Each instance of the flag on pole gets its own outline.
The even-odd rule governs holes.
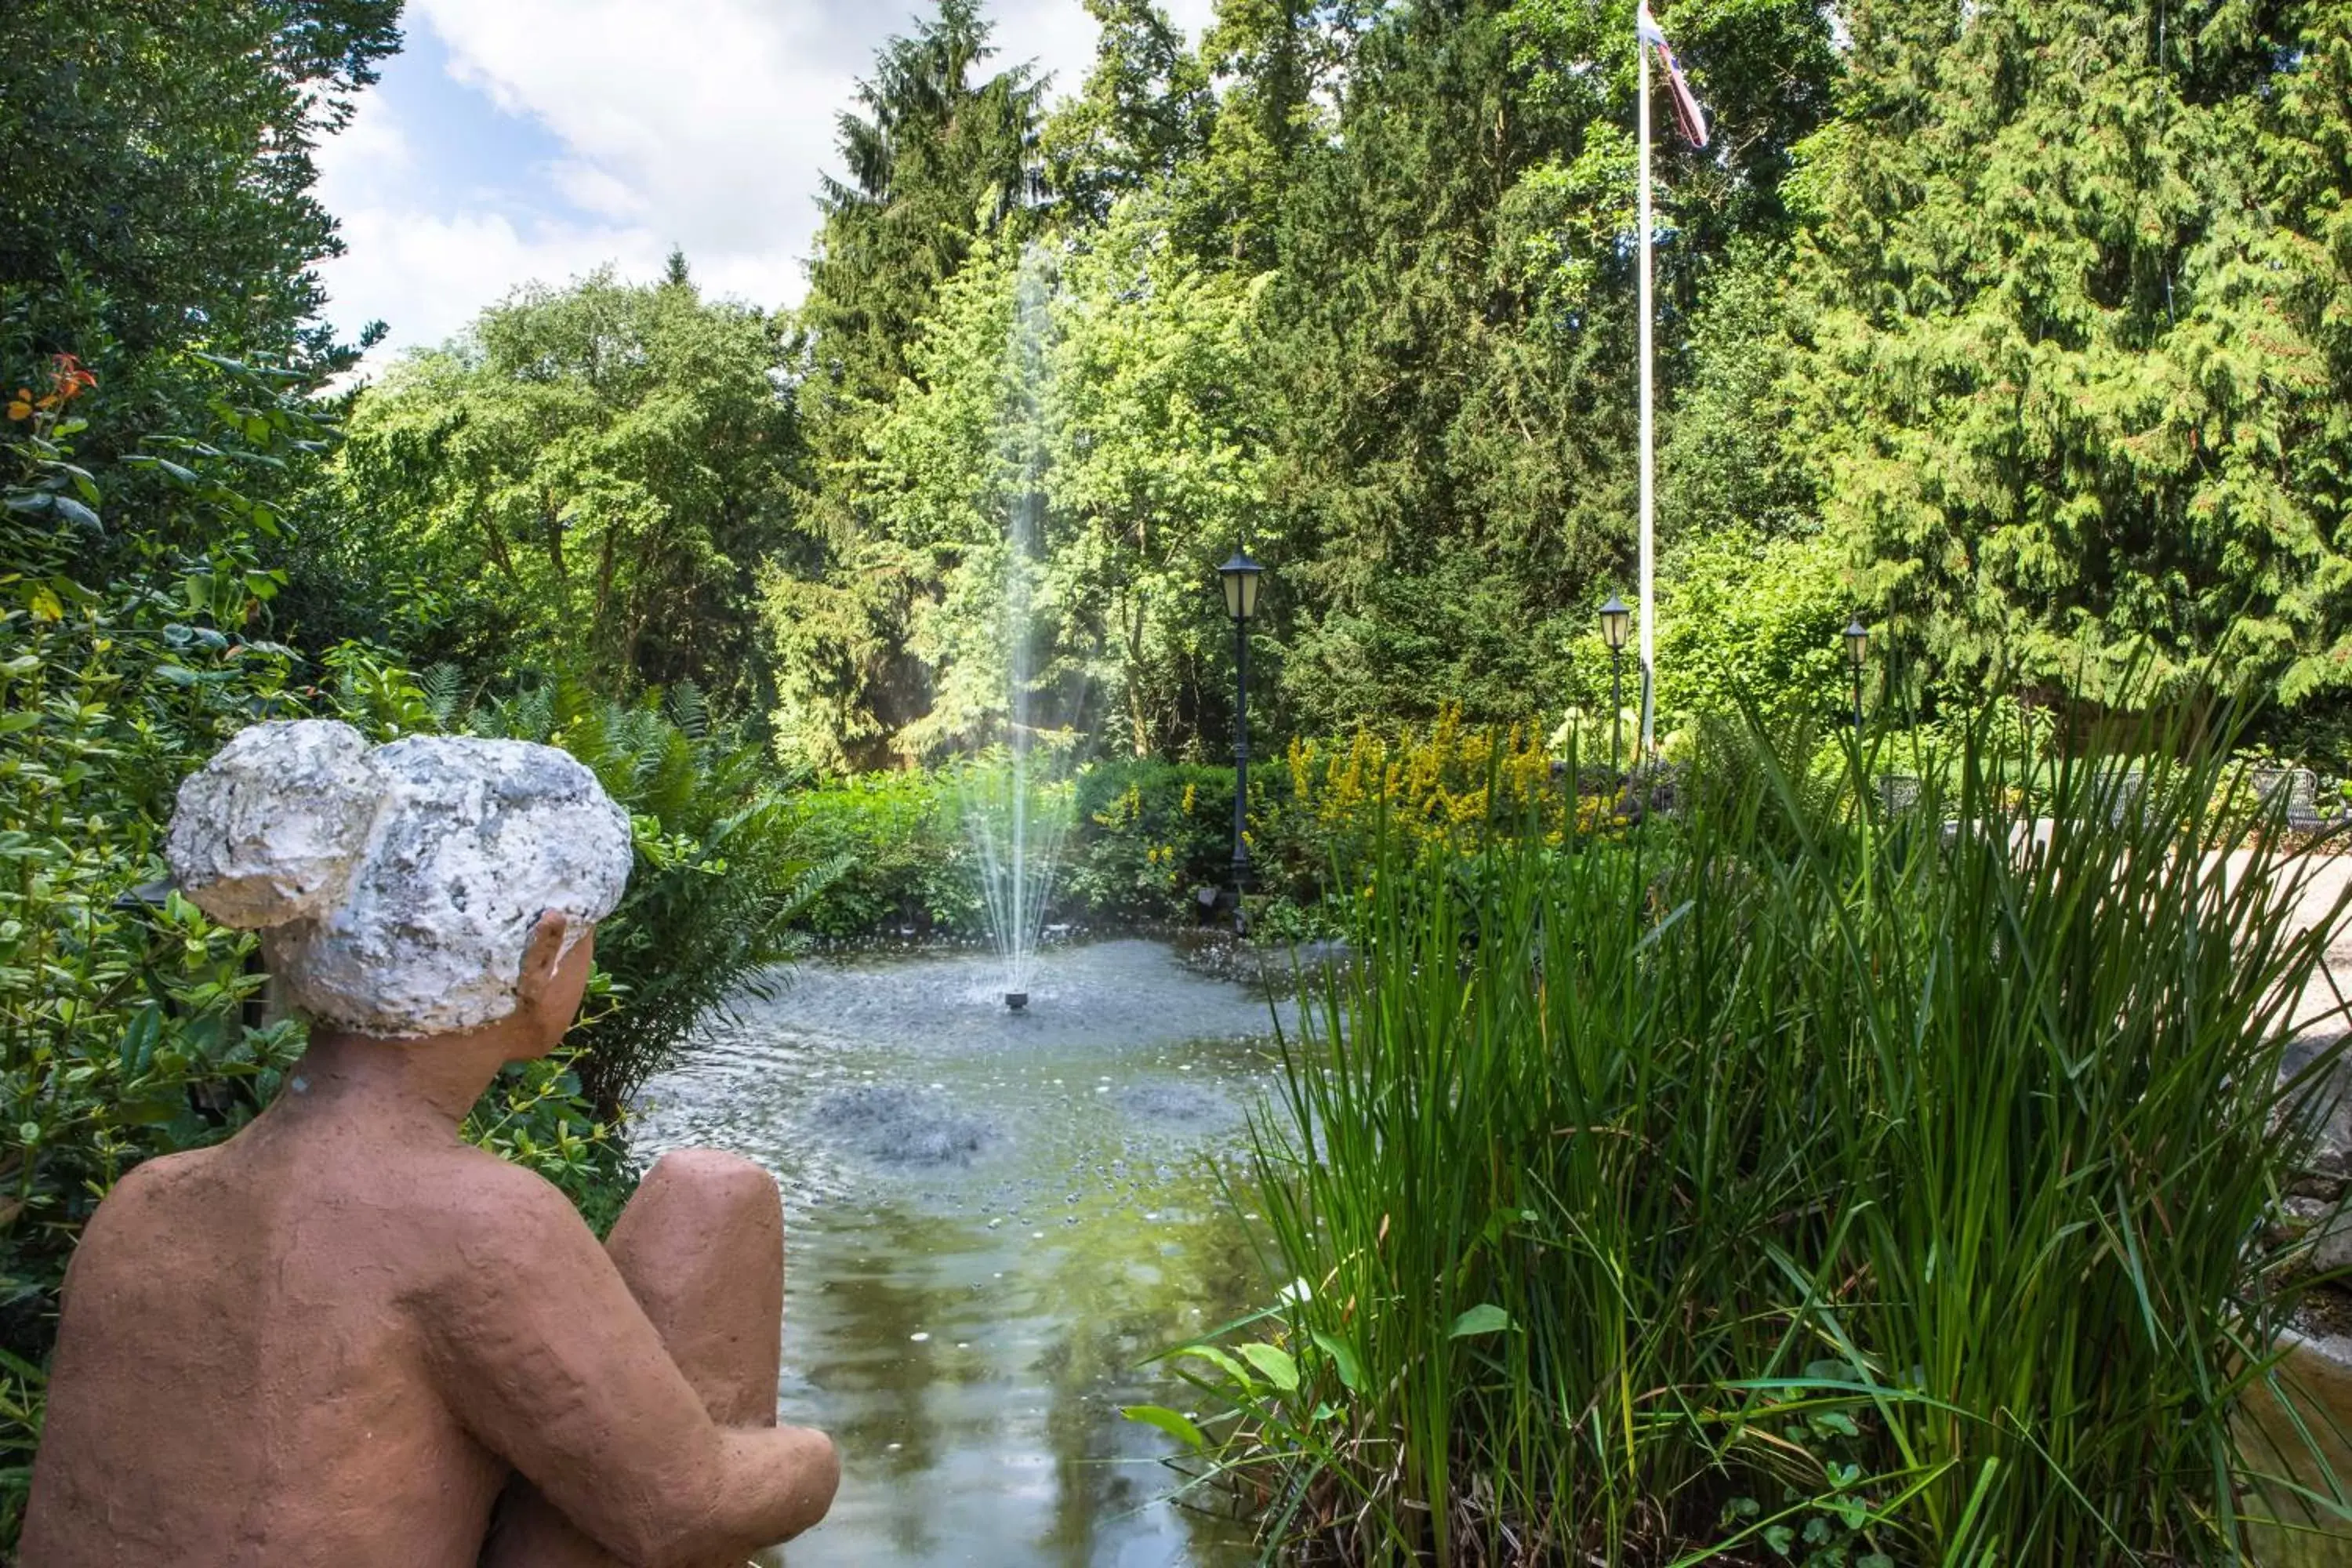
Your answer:
[[[1641,42],[1656,49],[1668,81],[1676,118],[1683,134],[1696,149],[1707,146],[1709,136],[1705,115],[1687,82],[1661,28],[1651,15],[1645,3],[1637,10],[1637,31]]]

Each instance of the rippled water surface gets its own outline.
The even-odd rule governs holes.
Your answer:
[[[1226,1204],[1214,1171],[1234,1169],[1246,1109],[1273,1072],[1270,1005],[1250,989],[1187,973],[1161,944],[1120,941],[1047,952],[1038,962],[1027,1012],[1009,1015],[993,991],[995,963],[981,958],[870,959],[800,965],[781,999],[755,1005],[647,1089],[638,1144],[650,1152],[689,1143],[729,1149],[760,1161],[781,1178],[789,1226],[782,1418],[832,1431],[844,1454],[844,1484],[829,1521],[783,1554],[790,1567],[956,1563],[1223,1568],[1249,1561],[1244,1531],[1169,1501],[1168,1441],[1118,1414],[1128,1403],[1184,1402],[1182,1389],[1143,1360],[1265,1300],[1248,1220]]]

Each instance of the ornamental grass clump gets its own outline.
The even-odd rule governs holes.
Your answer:
[[[2230,1562],[2294,1457],[2242,1448],[2231,1416],[2258,1384],[2294,1396],[2272,1347],[2294,1303],[2293,1254],[2265,1241],[2281,1185],[2308,1150],[2311,1104],[2334,1053],[2280,1082],[2293,1005],[2326,941],[2292,912],[2313,867],[2258,830],[2210,736],[2188,760],[2008,757],[1967,732],[1909,810],[1886,816],[1874,788],[1821,789],[1759,740],[1701,748],[1677,812],[1604,840],[1482,830],[1489,874],[1471,881],[1414,836],[1381,831],[1360,871],[1360,963],[1328,976],[1255,1136],[1255,1174],[1286,1288],[1277,1309],[1182,1360],[1232,1405],[1224,1426],[1157,1411],[1304,1561],[1373,1563],[2080,1563]],[[1875,769],[1847,742],[1848,783]]]

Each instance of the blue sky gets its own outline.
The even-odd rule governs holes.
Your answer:
[[[881,41],[913,20],[913,0],[408,0],[405,48],[361,102],[355,123],[321,151],[321,196],[342,221],[349,255],[324,267],[332,319],[348,333],[382,318],[393,334],[373,361],[452,336],[481,308],[530,280],[561,281],[609,261],[632,277],[654,274],[674,243],[684,247],[705,288],[771,307],[801,298],[819,172],[834,165],[833,124]],[[1075,89],[1093,54],[1096,29],[1077,0],[993,0],[1001,59],[1034,59],[1065,91]],[[1212,0],[1175,0],[1167,9],[1197,36]]]

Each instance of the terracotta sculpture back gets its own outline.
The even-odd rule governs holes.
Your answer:
[[[824,1436],[772,1425],[782,1279],[782,1211],[765,1173],[725,1155],[675,1154],[656,1167],[606,1252],[553,1186],[465,1143],[458,1125],[501,1064],[551,1049],[577,1010],[591,969],[591,928],[619,889],[561,889],[555,906],[484,925],[494,944],[515,926],[511,982],[483,991],[488,1019],[425,1036],[383,1037],[322,1019],[276,1104],[225,1146],[153,1161],[128,1174],[98,1208],[73,1262],[21,1557],[27,1568],[165,1563],[474,1568],[474,1564],[733,1564],[823,1516],[838,1473]],[[626,826],[590,811],[589,849],[625,868]],[[510,865],[501,873],[528,898],[545,897],[550,879]],[[581,821],[554,822],[565,856],[582,849]],[[344,955],[312,948],[312,972],[330,975]],[[376,821],[361,838],[380,854],[385,834]],[[332,941],[295,930],[278,945]]]

